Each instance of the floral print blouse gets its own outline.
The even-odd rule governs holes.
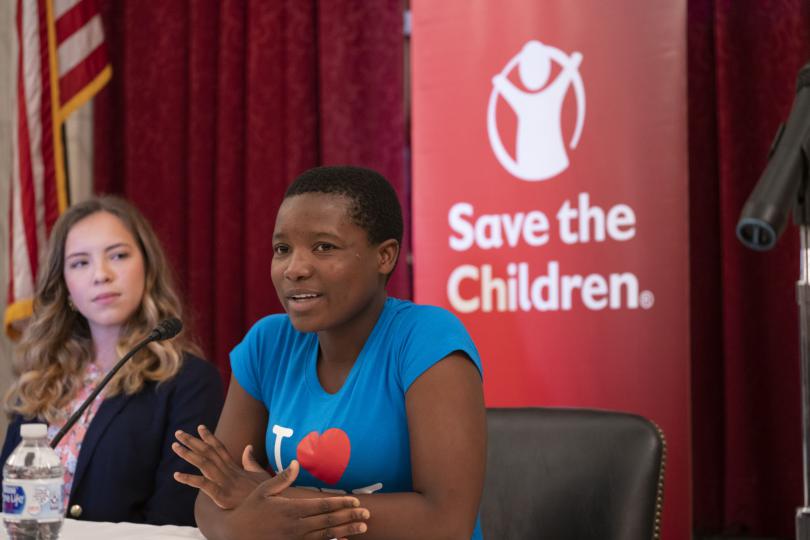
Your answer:
[[[104,398],[104,394],[100,393],[77,421],[68,433],[64,436],[55,450],[61,461],[64,471],[64,502],[69,499],[81,445],[92,420]],[[48,431],[48,437],[51,441],[64,425],[66,421],[81,405],[94,389],[96,384],[104,374],[95,363],[88,363],[86,366],[81,389],[73,399],[66,407],[64,419],[50,425]]]

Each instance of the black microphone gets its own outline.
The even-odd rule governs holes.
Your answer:
[[[157,327],[150,333],[148,339],[151,341],[161,341],[173,338],[182,330],[182,322],[177,318],[169,318],[159,323]]]
[[[760,251],[771,249],[785,228],[789,211],[805,195],[798,192],[802,188],[806,189],[803,180],[807,178],[810,153],[810,62],[799,70],[797,81],[797,92],[787,122],[780,125],[769,153],[769,160],[765,169],[743,208],[736,230],[739,240],[749,248]],[[808,215],[795,215],[797,222],[808,223]]]
[[[92,392],[66,422],[50,443],[51,448],[55,448],[62,439],[78,420],[86,409],[93,401],[96,397],[128,360],[149,343],[174,338],[182,329],[182,322],[176,318],[170,318],[163,321],[143,340],[137,344],[123,357],[118,362],[97,385]]]

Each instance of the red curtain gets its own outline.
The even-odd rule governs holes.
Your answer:
[[[197,0],[186,2],[107,2],[103,4],[114,68],[112,83],[96,100],[96,190],[124,194],[142,209],[163,239],[193,314],[188,320],[205,349],[227,377],[227,353],[257,317],[280,310],[269,277],[273,219],[286,185],[299,171],[323,163],[353,163],[377,168],[395,184],[408,214],[404,153],[402,13],[400,1],[304,0]],[[794,96],[796,71],[810,58],[810,6],[803,0],[689,0],[688,43],[693,409],[694,524],[697,532],[793,538],[794,509],[802,504],[802,482],[798,326],[794,288],[798,270],[798,237],[792,225],[772,252],[748,252],[733,234],[740,209],[765,165],[767,151],[779,122],[786,118]],[[405,251],[389,289],[395,296],[411,296]]]
[[[779,123],[787,118],[795,93],[797,71],[810,59],[810,4],[803,0],[760,1],[756,0],[690,0],[688,27],[689,60],[690,216],[693,372],[694,520],[697,532],[794,538],[794,512],[802,504],[801,419],[799,372],[798,312],[794,286],[799,273],[798,234],[792,223],[773,251],[758,254],[743,247],[734,235],[741,208],[765,166],[768,151]]]
[[[190,308],[186,324],[191,326],[209,356],[228,377],[228,353],[255,320],[268,313],[281,311],[269,275],[274,218],[285,188],[298,173],[315,165],[346,163],[376,168],[394,184],[406,209],[402,7],[398,0],[381,2],[278,0],[274,1],[206,0],[159,2],[122,2],[110,0],[102,4],[115,74],[110,85],[96,100],[95,190],[121,194],[133,201],[153,223],[167,250]],[[411,297],[406,248],[388,290],[394,296]]]

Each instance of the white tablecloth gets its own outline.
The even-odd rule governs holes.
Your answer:
[[[206,540],[198,529],[191,527],[169,526],[159,526],[129,523],[92,522],[69,519],[65,519],[58,539],[63,540],[170,540],[187,539]],[[0,527],[0,539],[9,540],[4,527]]]

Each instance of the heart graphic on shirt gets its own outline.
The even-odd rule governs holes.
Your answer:
[[[297,448],[297,458],[301,466],[309,472],[312,476],[325,483],[332,485],[337,483],[340,479],[348,465],[351,452],[351,447],[348,435],[339,428],[331,428],[320,434],[315,431],[311,432],[302,439]]]

